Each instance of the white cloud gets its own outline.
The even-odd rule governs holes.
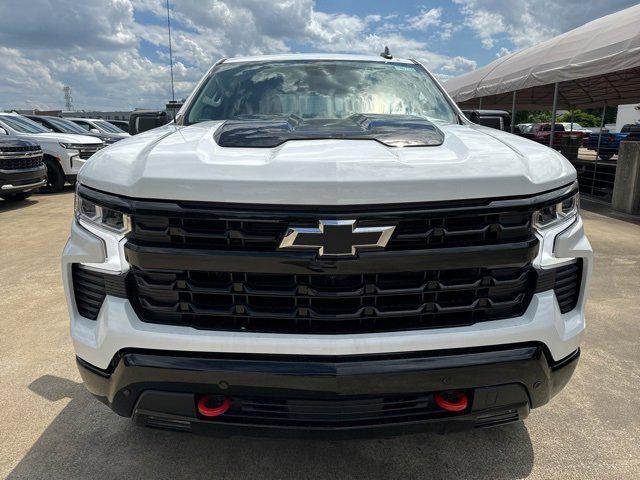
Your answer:
[[[410,19],[407,25],[409,29],[425,31],[431,27],[440,25],[441,21],[442,9],[440,8],[433,8],[428,10],[424,9],[422,11],[420,14]]]
[[[503,47],[502,46],[496,55],[496,58],[499,58],[509,54],[513,52],[507,48]]]
[[[163,106],[170,96],[167,42],[165,0],[29,0],[2,0],[0,6],[0,108],[61,108],[63,103],[62,86],[72,86],[75,107],[87,109],[111,109]],[[394,55],[419,59],[435,72],[444,75],[456,75],[477,67],[472,59],[433,52],[430,39],[421,38],[426,30],[434,37],[448,39],[456,29],[451,23],[442,21],[442,9],[423,9],[415,16],[392,14],[384,16],[373,13],[365,16],[324,12],[311,0],[182,0],[171,2],[174,63],[177,98],[186,96],[203,73],[220,57],[286,52],[299,45],[308,50],[378,54],[387,44]]]
[[[599,2],[586,2],[582,0],[565,0],[561,2],[554,0],[539,0],[533,3],[521,0],[454,0],[464,17],[464,24],[472,30],[481,41],[482,46],[488,49],[492,48],[501,40],[506,39],[519,49],[533,45],[607,14],[635,5],[634,0],[609,0],[605,3]]]

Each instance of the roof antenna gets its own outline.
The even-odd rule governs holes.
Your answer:
[[[383,58],[388,59],[392,59],[393,57],[391,54],[389,49],[388,46],[385,46],[384,51],[380,53],[380,56]]]
[[[173,64],[172,53],[171,30],[170,15],[170,11],[169,0],[166,0],[167,18],[168,31],[169,41],[169,54],[170,62],[171,84],[171,89],[172,101],[175,102],[174,79]],[[174,112],[174,121],[175,119],[175,110]]]

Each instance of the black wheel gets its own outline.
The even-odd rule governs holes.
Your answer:
[[[606,161],[611,159],[613,155],[613,153],[607,152],[600,152],[600,154],[598,156],[600,159]]]
[[[4,199],[6,201],[22,201],[26,199],[31,196],[32,192],[28,191],[30,192],[20,192],[10,193],[0,194],[0,197]]]
[[[47,182],[45,190],[49,192],[58,192],[62,190],[64,186],[65,182],[65,176],[60,165],[56,160],[48,158],[43,159],[47,169]]]

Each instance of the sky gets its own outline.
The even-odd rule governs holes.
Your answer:
[[[538,43],[604,15],[632,6],[638,2],[626,0],[565,0],[561,1],[489,0],[410,1],[400,0],[170,0],[176,98],[185,98],[199,79],[218,58],[273,53],[330,52],[378,54],[387,44],[394,55],[419,59],[442,81],[483,66],[500,56]],[[62,109],[64,105],[63,86],[71,86],[74,108],[81,110],[127,110],[135,108],[161,108],[171,97],[168,48],[166,0],[1,0],[0,9],[0,109]]]

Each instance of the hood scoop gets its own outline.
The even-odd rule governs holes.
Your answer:
[[[292,115],[286,118],[265,120],[259,117],[237,120],[228,120],[214,132],[214,139],[220,147],[274,148],[290,140],[347,139],[356,140],[375,140],[390,147],[437,146],[443,143],[445,134],[431,122],[419,117],[396,115],[372,114],[356,114],[343,119],[305,119]]]

